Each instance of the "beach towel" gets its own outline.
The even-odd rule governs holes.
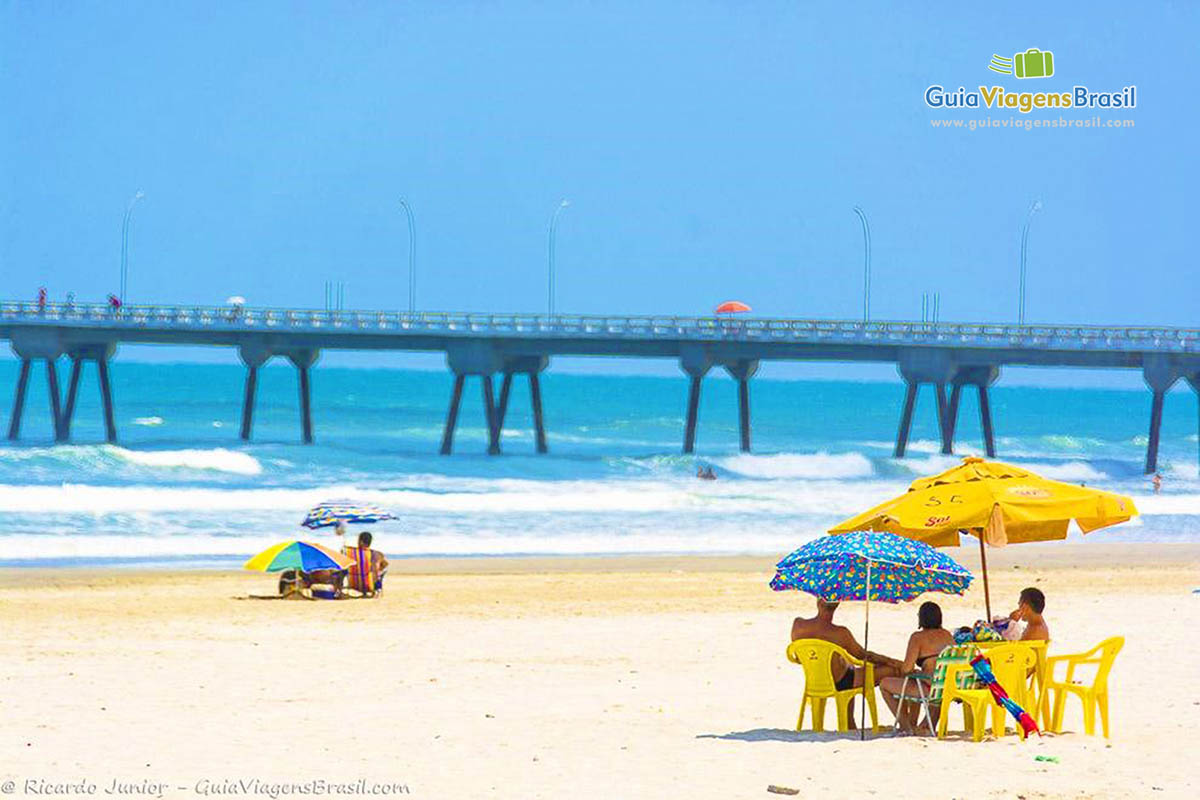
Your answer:
[[[379,577],[375,575],[371,549],[367,547],[356,547],[346,546],[346,555],[354,559],[354,563],[350,566],[348,576],[349,588],[364,594],[376,593],[379,588]]]

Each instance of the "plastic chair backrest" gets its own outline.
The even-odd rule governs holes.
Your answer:
[[[1014,700],[1024,697],[1028,673],[1037,664],[1037,656],[1033,648],[1027,645],[1015,642],[990,648],[984,653],[991,665],[992,671],[998,682]]]
[[[860,663],[843,648],[827,641],[815,639],[800,639],[792,642],[787,649],[787,656],[789,660],[803,667],[805,674],[805,693],[814,697],[832,697],[838,691],[833,677],[831,664],[832,656],[836,654],[848,665]]]
[[[1107,690],[1107,679],[1116,657],[1124,645],[1124,637],[1116,636],[1103,641],[1091,652],[1095,653],[1099,651],[1098,657],[1100,661],[1093,684],[1093,689],[1102,692]]]
[[[948,645],[940,651],[935,666],[931,682],[930,701],[934,703],[940,702],[945,688],[945,680],[948,668],[953,664],[959,663],[966,664],[978,653],[978,649],[974,643]],[[979,684],[972,670],[968,670],[960,673],[956,679],[957,688],[962,689],[977,688]]]

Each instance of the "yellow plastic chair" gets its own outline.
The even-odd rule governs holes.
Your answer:
[[[1107,680],[1116,657],[1124,645],[1124,637],[1113,637],[1103,641],[1091,650],[1084,653],[1055,656],[1048,659],[1047,668],[1049,678],[1045,687],[1051,692],[1053,712],[1049,728],[1054,733],[1061,732],[1063,711],[1068,693],[1078,696],[1082,701],[1085,734],[1094,735],[1095,713],[1098,708],[1104,737],[1109,739],[1108,689]],[[1090,687],[1075,683],[1075,668],[1085,665],[1096,665],[1095,676]],[[1058,662],[1065,662],[1067,666],[1064,682],[1054,680],[1054,670]]]
[[[820,732],[824,731],[824,714],[827,700],[831,699],[835,701],[837,713],[837,731],[842,732],[849,730],[849,704],[856,695],[864,695],[871,718],[871,732],[878,731],[878,720],[875,693],[874,665],[851,656],[844,648],[832,643],[815,639],[800,639],[792,642],[787,649],[787,656],[790,661],[803,667],[805,674],[805,689],[795,730],[801,730],[806,709],[811,702],[813,731]],[[837,690],[832,672],[831,661],[834,654],[851,667],[861,667],[865,670],[863,687]]]
[[[962,672],[973,673],[973,667],[968,663],[953,663],[947,667],[941,703],[937,737],[944,738],[948,727],[950,710],[954,699],[963,702],[964,730],[970,729],[975,742],[982,741],[988,709],[992,712],[993,734],[1000,739],[1006,732],[1006,709],[996,701],[989,688],[959,688],[958,674]],[[1037,657],[1033,648],[1018,642],[991,647],[986,655],[996,679],[1015,703],[1028,710],[1030,697],[1027,687],[1027,675],[1037,664]],[[1025,733],[1021,726],[1016,726],[1018,734],[1023,740]]]

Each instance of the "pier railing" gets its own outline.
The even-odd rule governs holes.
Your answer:
[[[326,332],[561,338],[716,340],[833,344],[895,344],[1071,350],[1113,350],[1200,353],[1200,329],[1191,328],[936,322],[874,321],[697,316],[639,316],[512,314],[445,312],[362,311],[213,306],[132,305],[114,308],[106,304],[66,303],[0,302],[0,324],[136,329],[309,333]]]

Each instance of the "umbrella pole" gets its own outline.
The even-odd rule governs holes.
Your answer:
[[[867,559],[866,594],[866,616],[864,628],[864,651],[868,651],[869,645],[869,617],[871,590],[871,561]],[[873,691],[874,687],[867,687],[865,668],[864,670],[862,699],[860,713],[860,741],[865,740],[865,717],[867,702],[867,690]],[[864,652],[865,661],[868,653]]]
[[[990,596],[986,555],[986,551],[983,531],[979,531],[979,537],[981,562],[985,595],[985,606],[987,618],[987,622],[990,624],[992,620],[992,616],[990,606]]]

